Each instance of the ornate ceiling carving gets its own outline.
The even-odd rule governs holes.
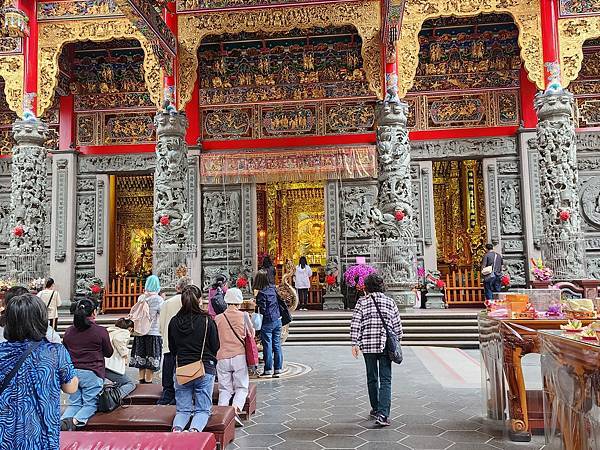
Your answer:
[[[139,41],[145,53],[144,63],[145,81],[152,100],[156,105],[160,107],[162,81],[159,63],[150,43],[127,18],[115,19],[68,21],[58,23],[54,22],[44,22],[39,24],[38,74],[38,116],[42,116],[45,111],[51,106],[58,82],[59,66],[59,57],[65,44],[74,42],[87,41],[101,42],[113,39],[135,39]]]
[[[351,25],[356,28],[363,42],[361,51],[370,88],[378,97],[382,98],[382,82],[381,49],[379,40],[380,28],[380,5],[378,1],[365,0],[358,2],[255,10],[206,13],[195,15],[184,15],[179,17],[178,33],[179,41],[179,108],[183,108],[191,99],[198,70],[198,48],[203,38],[209,35],[229,33],[266,31],[271,32],[279,32],[291,30],[295,28],[305,29],[316,27]]]
[[[23,94],[24,88],[23,84],[24,80],[24,59],[23,55],[6,55],[0,57],[0,76],[4,81],[4,91],[7,103],[11,110],[15,112],[18,116],[22,117],[23,101]]]
[[[559,32],[560,54],[562,65],[562,80],[564,86],[568,86],[570,82],[576,79],[580,71],[583,59],[583,45],[586,40],[600,37],[600,16],[588,17],[559,19]]]
[[[521,56],[530,79],[542,90],[544,86],[540,9],[540,0],[430,0],[407,0],[405,6],[400,37],[396,43],[399,86],[399,95],[404,96],[412,86],[419,60],[419,46],[418,35],[425,20],[438,17],[447,16],[467,17],[485,13],[506,12],[512,15],[519,30],[519,43],[521,50]],[[392,5],[399,5],[403,0],[392,0]]]

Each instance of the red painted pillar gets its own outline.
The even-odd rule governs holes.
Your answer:
[[[542,35],[545,88],[547,88],[554,83],[562,84],[560,70],[559,38],[558,29],[558,0],[541,0],[541,19]]]
[[[521,116],[522,126],[527,129],[535,128],[537,124],[537,115],[534,108],[534,99],[537,92],[537,86],[529,79],[526,71],[523,66],[520,70],[520,94]]]
[[[68,150],[71,148],[71,144],[75,145],[75,135],[74,131],[75,127],[74,114],[74,96],[71,94],[66,96],[61,96],[59,99],[59,150]]]
[[[178,24],[176,8],[176,4],[173,0],[167,3],[164,14],[165,23],[177,39],[178,33]],[[173,63],[173,73],[169,75],[165,73],[165,77],[164,82],[165,88],[170,87],[175,88],[177,80],[177,75],[178,63],[176,57]],[[178,94],[175,90],[175,97],[174,99],[176,105],[177,103]]]
[[[28,15],[29,22],[29,35],[23,39],[23,49],[25,62],[24,73],[24,93],[29,93],[37,95],[38,56],[38,26],[36,8],[37,2],[32,0],[19,0],[17,6]],[[37,113],[37,98],[33,98],[32,110]]]
[[[185,109],[189,124],[186,139],[187,144],[193,146],[197,145],[200,134],[200,126],[199,103],[199,80],[197,79],[194,86],[191,98]]]

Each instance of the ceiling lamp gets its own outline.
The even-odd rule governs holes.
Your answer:
[[[13,6],[8,6],[1,9],[2,17],[2,35],[6,37],[24,37],[29,34],[28,19],[27,15],[24,12]]]

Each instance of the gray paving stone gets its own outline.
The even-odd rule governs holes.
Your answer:
[[[430,450],[445,449],[453,443],[445,439],[439,437],[433,436],[410,436],[400,441],[400,443],[409,447],[416,450]]]
[[[396,442],[407,437],[405,433],[400,432],[390,428],[380,428],[374,429],[367,430],[357,435],[369,442]]]
[[[243,449],[254,447],[261,448],[269,447],[276,444],[283,442],[284,440],[275,435],[263,434],[256,434],[254,435],[250,435],[239,438],[236,437],[235,441],[238,446]]]
[[[295,420],[291,420],[284,423],[290,429],[315,429],[319,428],[328,424],[329,423],[322,419],[299,419]]]
[[[492,439],[492,436],[476,431],[447,431],[439,435],[442,437],[456,443],[484,443]]]
[[[331,435],[333,436],[327,436],[320,439],[315,442],[327,449],[354,449],[366,443],[365,440],[355,436]]]
[[[272,450],[321,450],[324,448],[316,443],[310,442],[301,442],[301,444],[296,441],[291,441],[289,442],[283,442],[271,447]],[[229,450],[229,447],[226,449]]]
[[[289,428],[287,425],[278,423],[262,423],[249,426],[244,426],[243,430],[249,434],[277,434],[289,430]],[[236,429],[236,438],[238,435],[238,430],[242,429]]]
[[[400,428],[397,429],[408,435],[419,436],[437,436],[446,431],[434,425],[422,424],[408,424]]]
[[[289,430],[277,435],[285,441],[315,441],[318,439],[326,436],[326,434],[318,430],[310,429],[296,429],[292,430]]]
[[[356,424],[350,423],[332,423],[318,429],[320,431],[328,435],[340,435],[353,436],[357,435],[365,430],[365,428]]]
[[[470,419],[465,421],[455,420],[442,419],[434,423],[434,425],[448,431],[468,430],[473,431],[480,429],[483,426],[479,423]]]

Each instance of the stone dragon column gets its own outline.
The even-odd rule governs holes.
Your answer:
[[[416,243],[414,235],[414,222],[413,197],[410,170],[410,147],[408,137],[407,120],[408,106],[397,97],[397,82],[391,82],[389,86],[387,95],[378,112],[377,128],[376,133],[379,171],[377,200],[369,215],[375,230],[375,237],[372,249],[372,262],[384,279],[390,294],[396,301],[400,308],[414,305],[415,298],[411,290],[416,283]]]
[[[578,189],[578,174],[576,152],[576,137],[574,124],[572,119],[574,102],[573,95],[558,85],[547,88],[544,92],[538,93],[535,99],[535,106],[539,121],[537,127],[537,138],[535,145],[539,153],[539,170],[542,216],[544,233],[541,244],[544,262],[554,271],[554,280],[573,280],[585,278],[585,251],[582,236]]]
[[[16,143],[12,151],[11,178],[11,206],[10,225],[12,230],[9,249],[9,275],[22,283],[34,278],[46,276],[46,257],[44,249],[46,225],[47,181],[47,152],[44,144],[48,137],[48,126],[32,114],[27,114],[23,120],[16,120],[13,126],[13,132]]]
[[[163,284],[167,287],[173,287],[177,278],[176,271],[182,265],[187,267],[187,254],[189,250],[189,226],[192,216],[188,211],[188,150],[185,138],[188,122],[186,115],[182,112],[178,112],[169,106],[163,111],[159,111],[155,117],[155,124],[157,131],[156,164],[154,182],[154,243],[153,260],[154,273],[160,277]]]

